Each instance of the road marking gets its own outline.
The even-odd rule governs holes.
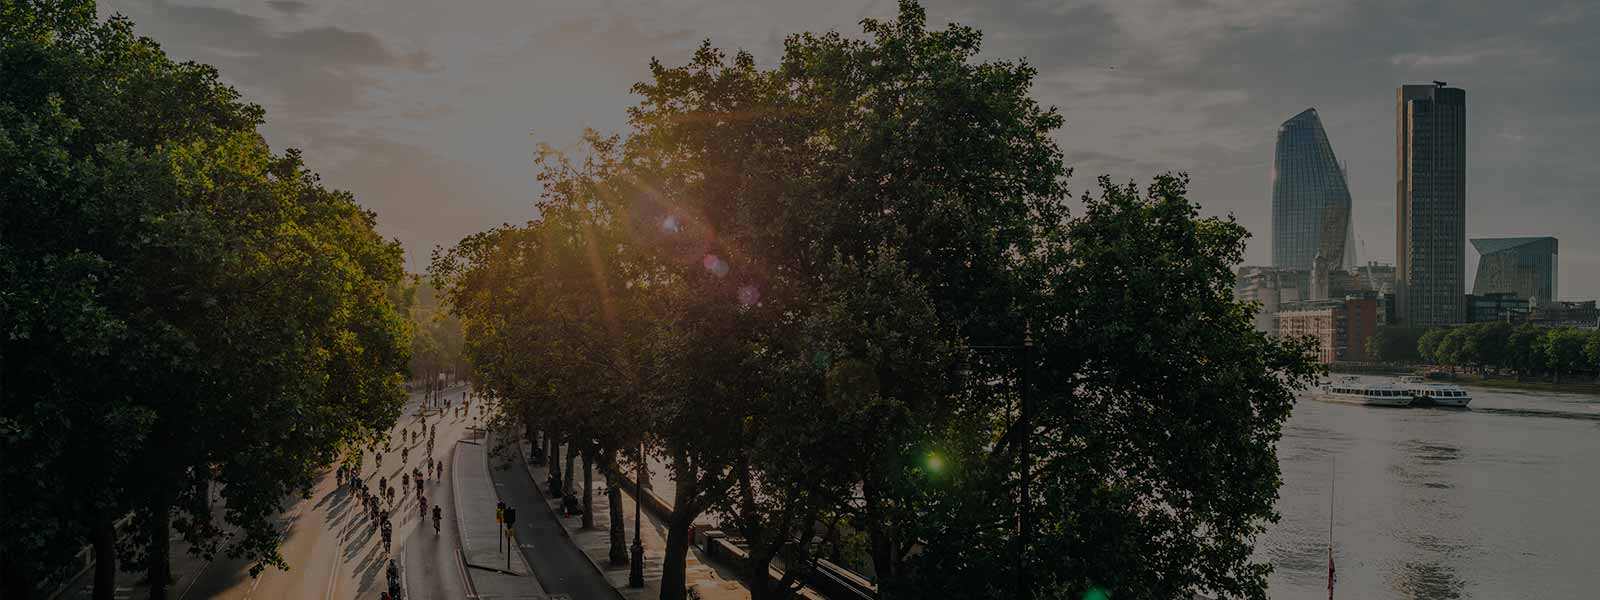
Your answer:
[[[472,581],[467,573],[464,558],[461,549],[455,549],[456,564],[458,568],[458,572],[464,584],[468,598],[477,598],[478,596]]]
[[[339,566],[343,561],[342,536],[336,533],[336,552],[329,578],[329,582],[325,596],[325,600],[331,600],[334,594],[339,573]]]
[[[183,600],[200,579],[203,574],[213,561],[208,559],[199,572],[195,574],[194,578],[190,583],[178,597],[178,600]]]

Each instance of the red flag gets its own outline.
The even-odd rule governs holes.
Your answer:
[[[1336,579],[1334,559],[1333,559],[1331,546],[1328,547],[1328,588],[1329,600],[1333,600],[1334,596],[1334,587]]]

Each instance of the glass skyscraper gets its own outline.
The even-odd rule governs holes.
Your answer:
[[[1397,91],[1397,212],[1396,315],[1404,325],[1419,327],[1456,324],[1465,322],[1465,240],[1466,103],[1464,90],[1437,81],[1432,85],[1403,85]]]
[[[1474,239],[1470,241],[1481,255],[1473,287],[1473,294],[1478,297],[1493,294],[1515,293],[1523,302],[1532,299],[1543,305],[1557,300],[1558,286],[1557,274],[1558,240],[1552,237]]]
[[[1349,269],[1355,262],[1351,224],[1351,198],[1344,173],[1335,156],[1316,110],[1310,107],[1283,123],[1278,130],[1272,179],[1272,264],[1275,268],[1310,271],[1316,256],[1321,253],[1332,269]]]

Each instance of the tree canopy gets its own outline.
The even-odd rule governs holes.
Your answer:
[[[294,493],[303,493],[343,444],[374,433],[398,416],[411,333],[392,293],[402,277],[400,247],[375,234],[375,217],[348,194],[327,189],[293,150],[273,154],[256,131],[264,112],[245,102],[206,65],[174,62],[120,16],[97,22],[93,2],[0,1],[0,288],[0,455],[1,498],[13,532],[0,541],[0,572],[7,597],[26,598],[85,541],[96,545],[97,587],[106,589],[118,556],[152,573],[152,596],[165,594],[169,532],[174,527],[203,554],[224,553],[282,567],[275,516]],[[207,498],[212,485],[222,485],[225,510],[217,523]],[[135,518],[118,548],[113,524],[126,514]]]
[[[1201,217],[1183,176],[1158,175],[1147,187],[1101,179],[1097,193],[1072,201],[1057,133],[1061,116],[1029,97],[1034,71],[1025,62],[979,61],[981,34],[961,25],[931,31],[921,6],[903,1],[897,20],[863,22],[864,37],[803,33],[789,37],[776,67],[761,69],[753,55],[704,45],[681,67],[652,62],[624,136],[589,134],[581,156],[542,154],[540,214],[525,225],[486,231],[436,253],[432,271],[464,324],[473,376],[527,422],[605,445],[646,440],[677,481],[663,570],[663,599],[682,598],[688,527],[703,512],[717,513],[748,549],[744,577],[757,598],[784,597],[847,531],[860,533],[884,597],[1016,598],[1024,567],[1037,597],[1077,598],[1092,587],[1147,598],[1264,597],[1267,566],[1251,558],[1252,541],[1272,518],[1279,476],[1273,446],[1298,390],[1318,373],[1304,346],[1258,334],[1230,291],[1247,233],[1233,219]],[[786,577],[769,586],[766,566],[781,558]],[[1035,525],[1020,536],[1018,518],[1025,513]],[[1025,393],[1036,415],[1020,420]]]

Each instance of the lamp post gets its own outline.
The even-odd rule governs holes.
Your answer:
[[[644,550],[641,537],[642,519],[642,492],[644,484],[644,443],[641,439],[638,455],[639,463],[637,469],[635,502],[636,506],[635,523],[635,535],[631,549],[631,562],[628,586],[635,588],[641,588],[645,586],[643,570]]]
[[[1031,498],[1031,439],[1033,432],[1030,375],[1034,344],[1031,332],[1031,324],[1025,324],[1024,338],[1021,346],[966,346],[970,350],[1022,352],[1022,364],[1020,368],[1021,402],[1019,420],[1020,438],[1018,443],[1019,459],[1019,484],[1018,531],[1016,551],[1018,569],[1017,576],[1017,597],[1021,600],[1032,600],[1032,589],[1031,572],[1027,561],[1032,531]]]

